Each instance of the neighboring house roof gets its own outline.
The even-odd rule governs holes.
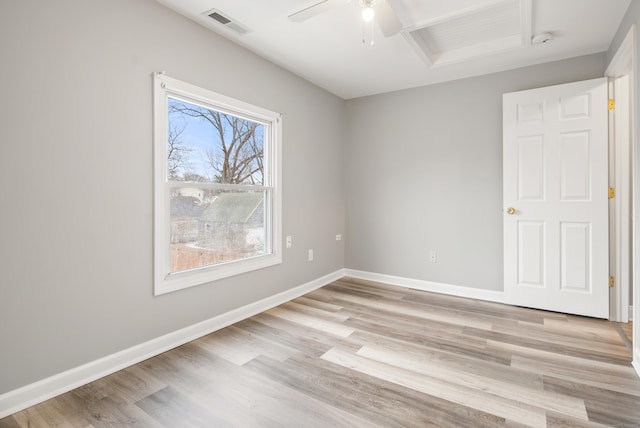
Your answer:
[[[219,195],[203,213],[199,220],[214,223],[247,223],[251,217],[263,201],[263,193],[259,192],[243,192],[239,193],[223,193]]]
[[[201,200],[195,197],[189,196],[177,195],[179,196],[172,197],[170,203],[170,211],[171,217],[190,217],[196,219],[200,216],[203,210],[201,204]]]

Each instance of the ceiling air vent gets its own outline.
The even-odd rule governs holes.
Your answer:
[[[225,17],[218,12],[214,12],[208,15],[208,16],[224,25],[226,25],[233,21]]]
[[[216,9],[213,9],[202,13],[207,16],[213,20],[216,27],[222,26],[227,29],[231,30],[240,35],[250,32],[249,28],[240,23],[236,20]]]

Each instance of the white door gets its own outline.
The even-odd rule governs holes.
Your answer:
[[[504,282],[504,301],[509,304],[607,319],[609,313],[608,260],[608,145],[607,118],[607,80],[603,78],[507,94],[503,97],[503,124]]]

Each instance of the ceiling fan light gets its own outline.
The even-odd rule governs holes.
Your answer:
[[[370,22],[374,19],[375,13],[374,9],[370,6],[368,6],[362,9],[362,18],[364,22]]]

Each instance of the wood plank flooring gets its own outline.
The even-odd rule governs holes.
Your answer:
[[[366,281],[344,278],[305,296],[1,420],[0,428],[15,427],[480,427],[640,427],[640,381],[630,364],[631,356],[611,322],[514,307],[405,289]]]
[[[632,333],[633,325],[632,321],[627,322],[629,323],[618,323],[619,326],[626,338],[629,343],[632,343]]]

